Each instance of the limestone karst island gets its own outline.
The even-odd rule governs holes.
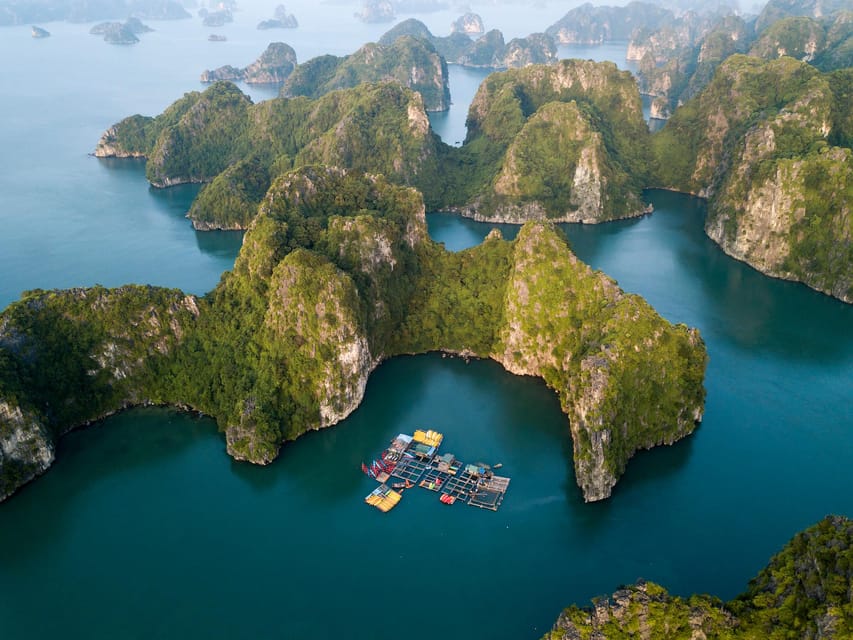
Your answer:
[[[255,5],[247,1],[117,0],[81,3],[0,0],[0,53],[10,61],[3,183],[8,236],[0,239],[7,281],[0,294],[0,629],[11,637],[376,637],[381,635],[598,640],[853,639],[853,48],[853,9],[847,0],[760,0],[753,4],[633,1],[622,4],[369,0]]]

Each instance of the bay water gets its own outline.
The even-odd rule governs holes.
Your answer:
[[[401,633],[407,638],[452,637],[536,638],[546,631],[564,605],[583,602],[641,577],[660,582],[676,593],[707,592],[731,598],[791,535],[829,513],[853,514],[853,308],[796,284],[770,279],[727,257],[702,233],[703,203],[683,195],[654,191],[647,194],[656,212],[643,218],[594,226],[564,225],[578,257],[645,297],[665,318],[700,328],[709,352],[706,417],[696,433],[678,444],[638,454],[608,502],[585,505],[573,477],[568,426],[553,393],[537,380],[511,376],[494,363],[428,355],[387,361],[371,376],[363,405],[345,422],[287,445],[274,465],[262,468],[232,462],[212,420],[167,409],[131,410],[63,438],[53,469],[0,506],[0,634],[5,638],[341,637],[370,638]],[[272,34],[253,30],[258,20],[272,15],[272,6],[248,11],[222,29],[205,30],[194,20],[159,24],[134,47],[112,47],[86,32],[90,25],[48,24],[52,38],[32,41],[28,27],[0,29],[0,55],[19,64],[3,66],[0,165],[0,306],[15,300],[24,289],[146,282],[204,294],[231,267],[241,240],[240,233],[194,232],[184,216],[197,187],[151,190],[139,161],[102,161],[89,156],[104,128],[130,113],[156,114],[186,91],[200,89],[198,73],[222,64],[247,65],[262,51]],[[512,484],[498,513],[441,504],[430,491],[409,490],[396,510],[383,515],[362,503],[374,484],[358,470],[398,434],[423,426],[446,433],[444,449],[467,461],[502,462]],[[337,5],[320,18],[287,5],[301,21],[300,29],[273,35],[293,45],[301,61],[323,52],[347,54],[388,27],[352,21],[353,5]],[[464,114],[481,74],[452,67],[453,111],[431,119],[444,139],[453,144],[464,139]],[[481,242],[491,226],[443,214],[429,214],[430,233],[453,251]],[[545,28],[556,16],[508,9],[501,25],[511,37]],[[449,15],[429,14],[423,18],[437,34],[446,33]],[[247,87],[255,101],[273,96],[277,88]],[[225,44],[205,41],[211,30],[229,35]],[[500,226],[507,238],[518,229]]]

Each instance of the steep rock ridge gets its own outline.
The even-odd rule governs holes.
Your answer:
[[[542,33],[531,34],[524,38],[515,38],[506,44],[502,33],[498,30],[491,30],[473,42],[463,51],[459,53],[453,62],[465,66],[475,68],[496,69],[519,68],[534,64],[553,64],[557,59],[556,46],[552,38]]]
[[[640,581],[634,585],[621,588],[608,597],[597,598],[591,607],[580,608],[570,607],[561,613],[551,631],[544,636],[542,640],[577,640],[590,638],[656,640],[668,639],[707,640],[718,638],[731,638],[731,634],[737,627],[737,620],[734,615],[722,607],[722,603],[708,596],[692,596],[686,599],[671,595],[663,588],[652,582]]]
[[[805,17],[792,17],[777,21],[764,30],[749,50],[749,54],[755,56],[767,59],[771,59],[783,56],[790,56],[806,62],[812,62],[817,54],[823,51],[826,45],[826,33],[823,27],[818,21]]]
[[[723,60],[736,53],[745,53],[754,37],[751,24],[747,24],[742,17],[730,14],[714,18],[704,14],[688,13],[656,30],[639,29],[635,31],[629,44],[627,57],[638,61],[637,78],[641,93],[665,100],[668,110],[672,111],[695,95],[710,82],[717,67]]]
[[[660,185],[707,197],[716,192],[723,177],[730,167],[731,157],[726,151],[736,146],[751,124],[751,118],[766,111],[774,112],[783,108],[820,74],[812,68],[788,58],[767,62],[740,55],[730,56],[718,69],[711,84],[691,102],[683,106],[653,139],[653,144],[658,160]],[[775,91],[766,91],[766,87],[774,87]]]
[[[61,291],[29,291],[22,300],[11,305],[0,316],[0,499],[7,497],[18,487],[44,471],[53,461],[55,439],[69,429],[101,418],[129,405],[171,400],[155,372],[185,338],[199,312],[196,299],[176,291],[147,287],[129,286],[111,290],[99,287]]]
[[[569,11],[565,16],[546,29],[546,33],[562,44],[601,44],[608,41],[629,39],[636,28],[656,29],[674,17],[672,12],[657,5],[634,1],[622,7],[604,6],[595,6],[590,3],[586,3]]]
[[[153,402],[189,407],[217,418],[232,457],[260,464],[272,462],[284,442],[343,419],[360,404],[369,372],[385,357],[442,350],[496,359],[513,372],[541,376],[558,392],[575,440],[576,476],[587,500],[605,499],[631,456],[639,449],[673,441],[690,432],[702,414],[705,351],[696,331],[666,323],[641,299],[622,293],[612,281],[579,263],[555,228],[541,224],[527,224],[512,243],[493,234],[481,246],[458,253],[447,252],[428,238],[421,195],[414,189],[392,185],[383,177],[321,166],[308,166],[275,177],[248,231],[233,270],[202,300],[155,288],[96,289],[32,294],[3,313],[0,340],[0,395],[24,401],[44,414],[53,435],[129,405]]]
[[[624,294],[610,278],[587,267],[572,254],[563,238],[547,225],[530,223],[522,228],[514,244],[513,263],[507,287],[504,325],[492,357],[513,373],[539,376],[558,392],[563,409],[569,417],[573,443],[576,478],[587,502],[607,498],[630,457],[639,449],[672,443],[692,432],[703,411],[704,393],[702,387],[706,358],[699,333],[682,325],[673,326],[661,319],[641,297]]]
[[[483,21],[480,15],[468,12],[464,14],[452,23],[451,28],[451,33],[462,33],[469,36],[480,35],[484,33],[485,29]]]
[[[849,146],[849,74],[841,72],[826,77],[811,66],[787,57],[767,62],[736,55],[725,62],[707,89],[675,114],[668,124],[653,140],[664,185],[711,198],[705,231],[725,252],[772,276],[798,281],[849,303],[853,297],[853,230],[850,213],[853,193],[849,164],[850,148],[831,146],[831,142]]]
[[[755,31],[760,33],[777,21],[790,17],[798,17],[803,16],[807,17],[818,18],[849,9],[849,3],[844,0],[769,0],[755,21]]]
[[[494,175],[487,184],[474,185],[466,206],[456,207],[464,215],[478,219],[519,223],[529,219],[545,219],[591,222],[641,215],[647,211],[640,199],[640,188],[647,163],[648,130],[643,120],[639,93],[631,75],[620,71],[611,63],[565,60],[553,66],[536,65],[489,76],[481,85],[469,109],[467,146],[481,149],[483,156],[499,158]]]
[[[716,68],[731,55],[744,53],[769,60],[784,56],[796,57],[826,71],[850,67],[853,60],[853,13],[834,3],[805,2],[768,3],[766,19],[756,22],[732,13],[721,15],[687,12],[655,29],[639,28],[633,31],[626,58],[638,61],[637,77],[641,93],[667,100],[670,112],[696,95],[713,79]],[[773,8],[779,9],[784,4],[790,5],[783,11],[774,13]]]
[[[210,396],[203,381],[184,401],[218,418],[232,457],[266,465],[276,457],[282,443],[311,430],[336,424],[360,404],[368,375],[386,354],[386,345],[405,312],[410,291],[405,265],[412,265],[415,248],[427,238],[422,199],[412,189],[390,185],[384,178],[318,166],[285,173],[274,181],[248,231],[234,270],[211,295],[211,314],[203,320],[196,348],[179,354],[188,370],[197,366],[209,380],[228,380]],[[235,355],[233,344],[250,345]],[[229,309],[243,309],[235,318]]]
[[[210,83],[220,81],[241,81],[259,84],[282,83],[289,77],[297,65],[297,59],[295,51],[289,45],[279,42],[274,42],[269,44],[267,48],[256,61],[246,67],[241,69],[228,65],[220,67],[215,70],[207,70],[202,73],[200,79],[204,83]]]
[[[826,147],[816,154],[797,159],[782,158],[763,163],[775,168],[764,179],[754,178],[747,188],[738,177],[742,172],[734,173],[713,205],[706,223],[706,233],[728,254],[749,264],[763,273],[784,279],[802,282],[815,289],[853,304],[853,182],[852,151],[846,148]],[[737,200],[746,188],[746,200]]]
[[[503,222],[522,223],[527,220],[549,218],[555,221],[593,223],[644,212],[644,207],[636,193],[623,190],[629,178],[620,168],[614,168],[600,132],[594,130],[588,118],[583,115],[575,101],[547,103],[532,115],[512,142],[506,153],[491,194],[485,194],[473,205],[471,217]],[[484,209],[490,212],[487,217],[477,213]]]
[[[368,43],[350,56],[340,57],[325,55],[308,61],[299,66],[289,78],[282,89],[282,95],[286,97],[304,96],[315,99],[334,90],[354,87],[363,82],[396,82],[422,94],[426,111],[446,111],[450,105],[447,64],[429,42],[409,36],[402,36],[389,45]]]
[[[502,31],[494,29],[473,40],[463,32],[454,31],[448,36],[434,36],[426,25],[415,19],[408,19],[397,24],[380,38],[379,43],[385,45],[391,44],[398,38],[405,35],[429,42],[448,63],[475,68],[496,69],[516,68],[534,64],[554,64],[557,60],[556,43],[552,37],[543,33],[533,33],[524,38],[515,38],[506,44]]]
[[[351,278],[322,257],[302,249],[297,249],[285,257],[274,269],[269,281],[268,302],[261,330],[269,347],[264,354],[265,366],[273,366],[283,373],[273,393],[287,393],[287,388],[300,388],[304,404],[296,409],[314,430],[335,424],[351,413],[361,403],[368,376],[378,362],[371,354],[360,317],[357,291]],[[258,433],[250,427],[253,413],[246,408],[238,425],[230,424],[226,427],[227,452],[236,459],[264,463],[272,462],[279,449],[257,438]]]
[[[634,585],[622,588],[610,596],[595,599],[592,607],[569,607],[562,612],[552,630],[542,640],[574,640],[604,638],[609,640],[681,638],[693,640],[730,640],[762,638],[822,638],[826,640],[839,640],[853,636],[853,599],[850,588],[853,562],[853,521],[841,516],[828,516],[817,524],[795,536],[750,583],[746,593],[725,604],[713,596],[693,595],[684,599],[670,594],[654,583],[641,581]]]
[[[769,25],[760,35],[750,50],[750,55],[770,59],[786,55],[811,63],[824,72],[849,67],[853,62],[853,11],[847,10],[814,17],[785,17]]]

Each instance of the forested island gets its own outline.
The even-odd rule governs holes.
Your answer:
[[[734,55],[721,64],[708,85],[675,113],[663,129],[651,135],[643,120],[639,92],[632,76],[609,63],[569,60],[492,74],[483,82],[469,110],[467,139],[461,148],[447,146],[429,130],[422,98],[395,84],[365,85],[315,98],[279,98],[255,105],[233,86],[215,85],[203,93],[189,93],[158,117],[131,116],[106,132],[95,155],[148,157],[147,176],[155,186],[192,182],[211,183],[201,191],[189,214],[197,228],[246,228],[272,179],[283,170],[317,161],[381,174],[422,191],[428,209],[455,211],[479,220],[520,223],[533,219],[592,223],[646,214],[642,189],[663,186],[709,199],[708,235],[728,253],[773,276],[799,281],[847,302],[853,301],[853,254],[849,158],[852,144],[851,69],[822,72],[809,64],[786,57],[772,60]],[[305,85],[306,71],[284,89]],[[329,57],[327,76],[343,63]],[[317,59],[306,69],[323,68],[324,59]],[[192,116],[203,109],[205,118]]]
[[[279,42],[274,42],[269,44],[267,48],[256,61],[244,68],[237,68],[227,64],[214,70],[207,70],[202,73],[200,78],[201,82],[208,83],[219,81],[243,81],[250,84],[281,83],[285,81],[297,66],[297,59],[295,51],[289,45]]]
[[[281,92],[284,97],[302,96],[316,98],[338,89],[351,88],[366,82],[392,81],[420,93],[426,111],[446,111],[450,105],[447,64],[430,43],[424,40],[407,36],[402,36],[387,44],[369,43],[351,55],[342,57],[327,55],[314,58],[298,66],[285,83]]]
[[[556,41],[545,33],[535,33],[523,38],[513,38],[508,44],[499,30],[494,29],[473,40],[464,29],[464,25],[455,26],[449,36],[435,36],[423,22],[412,18],[403,21],[393,27],[380,38],[379,44],[389,45],[401,36],[410,36],[430,43],[439,54],[449,63],[473,68],[500,69],[523,67],[532,64],[551,64],[557,61]],[[473,29],[479,26],[473,17],[470,21]]]
[[[558,393],[573,436],[576,477],[586,500],[606,499],[635,450],[671,443],[692,432],[703,411],[706,353],[698,331],[664,321],[640,297],[623,293],[612,280],[577,261],[561,233],[548,223],[528,223],[511,243],[494,234],[480,246],[460,253],[448,252],[428,238],[421,195],[412,188],[395,186],[382,177],[323,166],[307,166],[276,177],[261,204],[233,269],[214,291],[202,298],[149,286],[28,292],[0,316],[0,396],[3,409],[0,436],[4,458],[1,495],[6,496],[52,462],[55,441],[63,432],[132,405],[172,404],[214,415],[226,436],[228,452],[237,459],[266,465],[276,457],[283,442],[345,419],[361,402],[369,373],[383,360],[395,355],[441,351],[494,359],[515,374],[540,376]]]

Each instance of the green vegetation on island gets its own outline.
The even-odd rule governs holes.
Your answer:
[[[658,184],[711,198],[705,231],[729,254],[751,264],[766,274],[799,281],[848,302],[853,301],[853,179],[850,169],[850,148],[850,144],[851,76],[848,70],[826,75],[806,63],[787,58],[766,61],[746,56],[732,56],[720,67],[712,82],[700,95],[676,111],[665,127],[652,138]]]
[[[135,287],[28,293],[0,316],[0,403],[34,417],[49,429],[48,448],[59,433],[133,404],[172,404],[201,411],[218,419],[232,457],[264,464],[275,458],[282,443],[310,430],[335,424],[359,406],[369,373],[384,359],[397,355],[442,350],[495,359],[514,373],[541,376],[557,393],[571,424],[577,480],[587,500],[606,499],[635,451],[676,440],[693,431],[704,405],[705,348],[697,331],[669,324],[639,297],[623,293],[612,280],[577,261],[560,232],[546,223],[528,223],[511,243],[494,234],[478,247],[454,254],[429,240],[420,193],[360,172],[316,166],[298,169],[275,178],[251,224],[235,266],[214,291],[200,299],[169,290]],[[26,420],[1,417],[3,436],[18,443]]]
[[[678,109],[663,129],[651,136],[644,122],[636,82],[612,64],[573,60],[491,74],[481,85],[469,110],[466,143],[458,148],[443,144],[431,131],[420,95],[395,84],[363,84],[316,98],[278,98],[255,105],[233,85],[215,84],[203,93],[189,93],[155,118],[131,116],[106,131],[95,155],[147,157],[147,177],[156,187],[190,181],[206,183],[189,213],[198,229],[247,228],[269,184],[284,171],[316,163],[386,175],[394,183],[417,187],[429,209],[455,211],[480,220],[520,223],[531,220],[598,222],[643,214],[642,188],[662,187],[691,193],[711,200],[705,230],[726,252],[770,275],[798,281],[846,301],[851,301],[851,185],[848,159],[853,129],[850,69],[824,74],[811,65],[786,57],[765,61],[753,56],[733,55],[720,64],[708,86]],[[337,68],[336,59],[319,58],[315,65]]]
[[[281,83],[285,81],[297,66],[297,59],[295,51],[289,45],[279,42],[274,42],[269,44],[267,48],[256,61],[246,67],[241,69],[228,65],[223,66],[211,71],[207,70],[201,74],[201,81],[207,83],[219,81],[242,81],[252,84],[256,83],[265,84]]]
[[[334,90],[354,87],[365,82],[395,82],[421,93],[426,111],[444,111],[450,107],[447,66],[445,61],[429,42],[408,36],[403,36],[386,45],[371,43],[364,46],[349,56],[339,57],[328,55],[318,57],[301,64],[287,80],[281,94],[286,97],[304,96],[316,99]]]
[[[655,29],[674,18],[673,12],[655,4],[633,1],[623,6],[595,6],[588,2],[569,10],[565,16],[546,29],[546,33],[562,44],[601,44],[605,42],[617,40],[628,40],[636,28]]]
[[[450,64],[479,68],[498,69],[521,67],[531,64],[551,64],[557,61],[556,42],[545,33],[533,33],[524,38],[515,38],[506,44],[503,34],[498,30],[492,30],[473,40],[462,31],[454,31],[448,36],[434,36],[425,24],[415,19],[408,19],[397,24],[380,38],[379,43],[388,46],[401,36],[409,36],[429,43]]]
[[[461,159],[480,163],[479,175],[463,184],[466,205],[462,213],[481,219],[514,222],[537,218],[571,221],[593,222],[639,215],[646,211],[641,199],[641,190],[647,179],[649,133],[643,118],[639,94],[630,73],[620,71],[611,63],[565,60],[553,66],[537,65],[490,75],[481,85],[469,110],[467,142],[458,154]]]
[[[853,582],[853,521],[841,516],[828,516],[815,525],[796,535],[750,583],[745,593],[726,603],[712,596],[694,595],[684,598],[670,595],[665,589],[651,582],[642,582],[619,589],[612,596],[596,599],[590,608],[569,607],[561,613],[553,629],[542,640],[592,640],[597,637],[615,640],[646,638],[657,640],[674,640],[702,638],[709,640],[786,640],[792,638],[810,638],[839,639],[853,637],[853,597],[850,586]]]
[[[215,83],[203,92],[188,93],[156,118],[130,116],[105,132],[95,153],[99,156],[147,156],[146,176],[153,185],[160,187],[189,182],[211,182],[222,173],[221,179],[203,189],[192,208],[191,216],[200,228],[244,228],[255,214],[257,206],[270,181],[283,170],[316,163],[349,167],[366,172],[381,173],[398,183],[414,185],[427,195],[429,207],[435,207],[446,186],[439,177],[439,142],[431,132],[420,95],[393,83],[364,84],[352,89],[333,92],[313,101],[306,98],[277,98],[254,105],[234,84]],[[246,207],[234,209],[242,201]]]

